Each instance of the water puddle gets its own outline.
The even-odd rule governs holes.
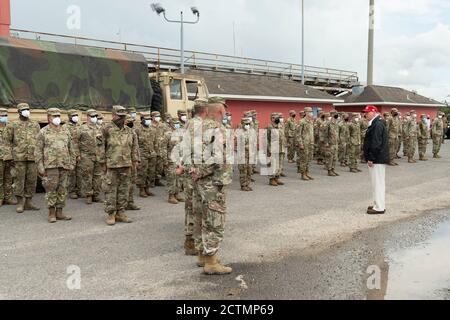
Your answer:
[[[386,252],[387,255],[386,260],[388,265],[381,269],[382,283],[382,294],[385,288],[384,299],[450,299],[450,219],[438,226],[430,238],[410,248],[398,249]]]

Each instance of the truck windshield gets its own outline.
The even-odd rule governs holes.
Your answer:
[[[177,79],[173,79],[170,85],[170,95],[172,100],[182,100],[182,84],[181,80]]]

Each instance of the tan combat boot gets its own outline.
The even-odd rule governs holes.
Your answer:
[[[130,223],[133,221],[126,215],[125,215],[123,211],[121,211],[116,214],[115,219],[116,222]]]
[[[145,187],[145,191],[147,195],[148,196],[153,196],[155,195],[151,192],[149,187],[147,187],[146,189]]]
[[[308,181],[310,180],[306,175],[305,173],[301,173],[301,178],[300,176],[301,180]]]
[[[359,173],[359,171],[355,169],[351,168],[353,169],[350,169],[350,172],[353,173]]]
[[[175,195],[169,195],[168,202],[168,203],[173,204],[178,204],[178,200],[176,199]]]
[[[63,214],[63,209],[61,208],[56,208],[56,218],[57,220],[61,220],[68,221],[72,219],[72,217],[71,216],[67,216]]]
[[[279,178],[276,178],[276,183],[279,185],[284,185],[284,181],[283,183]]]
[[[17,203],[16,212],[19,213],[23,213],[24,211],[24,198],[20,196],[17,196]]]
[[[55,223],[57,221],[56,216],[56,208],[54,207],[52,207],[48,209],[48,219],[49,223]]]
[[[221,265],[218,261],[218,259],[217,255],[212,255],[214,256],[204,256],[204,260],[205,264],[203,268],[204,269],[204,273],[210,275],[219,275],[228,274],[232,272],[232,268]]]
[[[309,175],[309,171],[307,171],[305,175],[310,179],[308,180],[314,180],[314,178],[313,177]]]
[[[178,192],[175,196],[178,202],[185,202],[184,198],[183,198]]]
[[[339,176],[339,174],[335,172],[335,169],[332,169],[332,171],[335,176]]]
[[[36,211],[40,210],[40,208],[36,206],[32,203],[32,198],[26,198],[24,206],[25,211],[26,210],[32,210]]]
[[[85,203],[89,205],[93,203],[93,201],[92,196],[87,196],[85,202]]]
[[[147,198],[148,196],[145,190],[145,188],[140,188],[139,196],[143,198]]]
[[[0,207],[3,205],[3,201],[5,200],[1,199],[0,200]]]
[[[17,205],[18,202],[12,198],[7,198],[9,199],[5,199],[4,202],[5,205]]]
[[[194,238],[193,240],[192,236],[186,236],[186,237],[184,245],[185,251],[185,255],[197,255],[198,253],[198,252],[195,247],[194,242]]]
[[[133,202],[128,202],[128,204],[126,208],[126,210],[140,210],[142,209]]]
[[[205,265],[205,256],[201,253],[199,251],[197,258],[198,256],[197,262],[197,266],[200,267],[204,267]]]
[[[416,163],[411,159],[413,158],[408,157],[408,163]]]
[[[109,226],[115,225],[116,221],[115,217],[115,213],[110,213],[109,215],[108,213],[108,218],[106,220],[107,225],[111,225]]]
[[[328,176],[334,177],[336,175],[334,175],[332,170],[328,170]]]
[[[269,185],[274,186],[278,186],[278,184],[276,180],[277,179],[271,178],[270,177],[269,184]]]
[[[75,193],[71,193],[69,196],[70,199],[78,199],[78,195]]]
[[[392,160],[387,164],[390,166],[395,166],[396,165],[394,161]]]

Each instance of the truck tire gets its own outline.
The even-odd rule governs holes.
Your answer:
[[[162,112],[163,106],[163,100],[162,91],[158,81],[154,80],[150,80],[151,85],[153,92],[152,100],[151,105],[151,110],[153,111],[157,111]]]

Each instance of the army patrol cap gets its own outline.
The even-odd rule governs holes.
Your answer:
[[[8,110],[5,108],[0,108],[0,116],[7,116],[8,114]]]
[[[25,110],[29,110],[30,108],[30,107],[28,103],[20,103],[17,105],[17,109],[20,111]]]
[[[61,112],[60,109],[56,108],[49,108],[47,111],[47,115],[56,116],[61,116]]]
[[[296,115],[297,114],[295,110],[290,110],[289,113],[291,115]]]
[[[228,111],[226,113],[227,116],[232,116],[232,113]]]
[[[353,118],[359,117],[360,114],[358,113],[353,113],[351,114]]]
[[[421,118],[425,118],[423,117],[427,118],[427,115],[425,114],[421,114]]]
[[[194,108],[195,106],[204,107],[208,105],[208,100],[204,99],[196,99],[194,102]]]
[[[135,112],[136,112],[136,108],[132,106],[128,106],[126,109],[128,113]]]
[[[160,117],[160,112],[158,111],[152,111],[151,113],[151,117]]]
[[[310,107],[305,107],[303,111],[303,112],[307,113],[305,112],[313,112],[313,109]]]
[[[392,108],[391,111],[391,113],[398,113],[398,109],[396,108]]]
[[[331,115],[331,113],[329,112],[325,112],[322,114],[326,117],[330,117]]]
[[[383,115],[386,116],[390,115],[390,113],[388,112],[384,112]]]
[[[69,117],[78,116],[78,111],[74,109],[69,109],[67,112],[67,114]]]
[[[100,119],[98,120],[103,119],[103,114],[102,113],[98,113],[97,116],[97,118]]]
[[[218,103],[224,105],[225,108],[228,108],[228,104],[227,106],[226,101],[225,99],[221,97],[215,96],[216,97],[211,97],[208,99],[208,103],[210,104],[214,104]]]
[[[418,113],[414,110],[412,110],[411,109],[410,114],[416,114]]]
[[[141,114],[140,112],[140,117],[141,119],[150,120],[151,118],[151,113],[149,112],[142,112]]]
[[[241,119],[241,123],[244,124],[251,124],[252,122],[251,123],[250,119],[244,117],[244,118]]]
[[[251,111],[247,111],[243,113],[243,116],[246,117],[251,117],[252,115]]]
[[[338,113],[336,110],[332,110],[328,113],[331,115],[334,115]]]
[[[183,110],[178,110],[177,113],[179,115],[187,115],[187,112]]]
[[[411,115],[410,112],[405,112],[407,113],[404,115],[409,116]]]
[[[90,109],[86,111],[86,114],[91,117],[98,117],[98,115],[97,111],[93,109]]]
[[[113,106],[113,114],[115,114],[121,116],[125,116],[127,114],[126,110],[123,106],[117,105],[115,106]]]

